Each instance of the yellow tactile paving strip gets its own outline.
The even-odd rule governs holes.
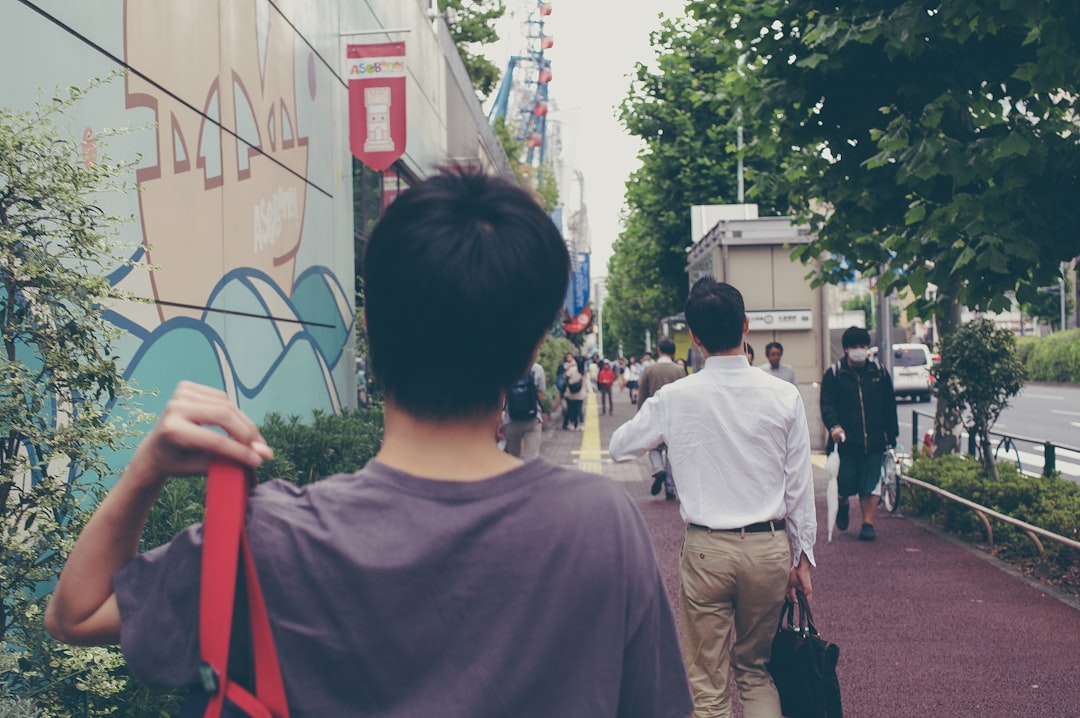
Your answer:
[[[580,450],[573,452],[577,456],[576,463],[580,470],[593,473],[603,474],[603,459],[608,453],[601,448],[601,435],[599,427],[599,413],[595,392],[591,391],[586,396],[584,407],[585,419]]]

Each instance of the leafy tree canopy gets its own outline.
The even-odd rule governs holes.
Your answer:
[[[479,46],[495,43],[499,39],[494,23],[503,16],[506,8],[502,0],[439,0],[439,8],[446,18],[451,37],[457,47],[478,95],[483,99],[489,95],[499,81],[500,69],[487,58],[474,49]]]
[[[918,297],[930,282],[940,287],[938,303],[958,302],[974,309],[1005,310],[1012,290],[1022,304],[1035,298],[1037,287],[1054,283],[1059,262],[1080,253],[1077,229],[1080,218],[1080,157],[1075,106],[1080,96],[1080,6],[1070,0],[926,3],[913,0],[836,3],[817,0],[734,0],[718,4],[693,0],[687,6],[689,16],[712,29],[717,63],[715,91],[769,129],[754,133],[748,153],[780,162],[783,172],[761,178],[757,188],[771,187],[818,231],[815,241],[795,251],[805,263],[826,256],[818,271],[817,281],[836,281],[852,267],[870,275],[879,274],[887,289],[909,286]],[[930,301],[921,299],[909,311],[923,313]]]
[[[642,353],[646,328],[655,334],[660,318],[680,312],[688,290],[685,249],[692,243],[690,209],[693,205],[733,203],[737,201],[737,106],[715,90],[718,82],[728,71],[725,58],[715,45],[720,34],[709,22],[692,19],[666,19],[652,37],[657,66],[637,65],[631,88],[618,113],[628,132],[642,139],[641,166],[627,182],[624,228],[616,242],[608,273],[608,298],[605,303],[605,326],[622,344],[626,354]],[[773,158],[747,157],[745,170],[748,186],[754,186],[758,177],[776,171]],[[787,202],[777,202],[770,186],[762,188],[750,200],[758,203],[761,215],[780,214]]]

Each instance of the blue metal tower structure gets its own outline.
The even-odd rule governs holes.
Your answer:
[[[511,56],[487,119],[493,124],[500,118],[507,122],[516,138],[524,143],[526,148],[525,157],[519,159],[532,166],[539,167],[545,162],[547,143],[547,118],[549,95],[549,86],[552,76],[551,63],[543,53],[553,45],[553,39],[544,33],[544,18],[551,13],[551,3],[538,0],[526,23],[528,45],[526,54]]]

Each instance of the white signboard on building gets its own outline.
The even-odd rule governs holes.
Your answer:
[[[749,331],[809,330],[813,328],[813,311],[809,309],[774,309],[772,310],[747,310],[746,314],[749,319]]]

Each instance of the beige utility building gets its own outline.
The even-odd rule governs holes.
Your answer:
[[[710,276],[735,286],[743,294],[750,323],[747,339],[755,351],[755,364],[766,364],[765,345],[774,340],[784,346],[783,362],[792,366],[807,409],[812,444],[815,449],[824,449],[825,438],[818,405],[820,380],[829,362],[829,333],[824,294],[821,288],[812,288],[807,275],[811,269],[790,257],[794,247],[809,242],[809,229],[792,224],[791,217],[758,217],[757,206],[752,204],[735,205],[708,205],[692,207],[693,245],[687,249],[687,270],[691,284],[702,276]]]

